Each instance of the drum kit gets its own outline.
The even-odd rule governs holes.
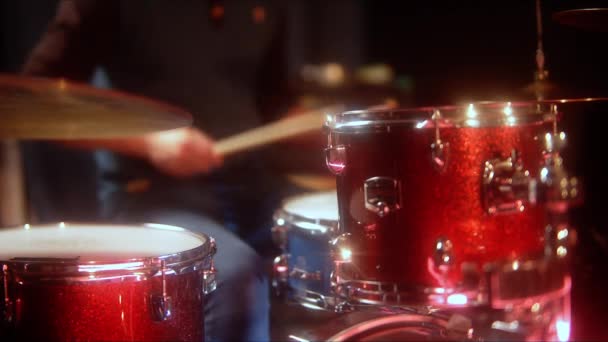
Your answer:
[[[157,224],[121,225],[59,222],[55,224],[27,224],[0,229],[0,340],[204,340],[203,305],[205,295],[215,289],[215,271],[213,260],[216,248],[213,238],[178,227]],[[118,92],[98,89],[61,80],[0,75],[0,137],[4,139],[43,139],[64,140],[120,137],[182,127],[191,124],[191,116],[179,108]],[[7,196],[0,199],[0,204],[7,205],[15,197]]]
[[[326,167],[335,177],[336,189],[288,197],[274,215],[273,238],[283,253],[274,259],[273,288],[287,301],[330,317],[323,325],[290,333],[291,340],[371,341],[390,340],[568,340],[570,332],[570,264],[577,235],[568,218],[569,209],[582,201],[580,180],[567,172],[562,154],[567,136],[559,121],[568,106],[607,99],[589,98],[519,102],[478,102],[461,105],[405,109],[383,108],[332,113],[324,118]],[[213,258],[216,248],[213,238],[178,227],[151,223],[136,226],[62,222],[54,224],[27,224],[0,230],[0,339],[28,340],[203,340],[203,305],[206,295],[216,288]],[[155,101],[59,80],[0,75],[0,137],[4,139],[77,139],[110,138],[182,127],[192,123],[189,113]],[[218,142],[219,148],[226,155],[319,127],[317,112],[273,124]]]

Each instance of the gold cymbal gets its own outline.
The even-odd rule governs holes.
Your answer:
[[[603,32],[608,32],[608,8],[584,8],[582,9],[576,9],[561,11],[553,14],[552,18],[559,23],[565,25],[585,30]]]
[[[130,136],[188,126],[192,124],[192,116],[185,111],[176,107],[149,99],[115,91],[95,88],[91,86],[71,82],[61,79],[49,79],[0,74],[0,138],[7,139],[92,139]]]
[[[336,180],[335,176],[331,175],[311,173],[292,173],[287,175],[287,178],[291,183],[306,189],[309,190],[319,191],[323,191],[332,190],[336,188]]]

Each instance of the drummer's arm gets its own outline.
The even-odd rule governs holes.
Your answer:
[[[120,2],[111,0],[64,0],[59,3],[56,15],[39,42],[28,57],[22,70],[23,74],[31,76],[60,77],[83,82],[89,81],[95,67],[105,61],[112,51],[112,41],[117,35],[114,29],[118,27],[116,22],[119,11],[115,6]],[[156,133],[140,137],[87,140],[73,140],[59,142],[65,146],[88,149],[107,149],[119,153],[146,160],[162,171],[178,177],[187,176],[206,171],[221,164],[221,157],[214,153],[211,140],[200,130],[193,128],[186,128],[164,133]]]
[[[189,127],[147,134],[143,136],[130,138],[83,140],[69,140],[61,142],[66,146],[89,149],[106,149],[126,155],[146,160],[159,170],[175,177],[186,177],[207,172],[214,168],[221,166],[223,159],[213,148],[213,140],[200,130],[196,128]]]

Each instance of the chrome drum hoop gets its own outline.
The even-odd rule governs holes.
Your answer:
[[[485,306],[497,309],[522,305],[531,301],[541,301],[548,298],[559,297],[570,291],[571,282],[569,273],[567,260],[547,257],[541,257],[532,260],[485,265],[483,274],[476,274],[476,282],[462,281],[459,286],[452,288],[432,288],[420,286],[399,284],[354,278],[350,277],[348,270],[348,264],[336,263],[336,273],[331,286],[336,295],[352,305],[362,304],[377,305],[429,305],[439,308],[474,307]],[[514,262],[518,266],[513,269]]]
[[[273,220],[275,224],[275,227],[285,227],[288,229],[298,229],[313,236],[328,234],[328,240],[332,238],[332,236],[336,234],[338,230],[338,222],[336,221],[324,219],[316,219],[288,212],[283,209],[278,209],[273,216]]]
[[[62,222],[51,224],[33,225],[31,229],[36,229],[36,226],[44,227],[61,226],[68,228],[72,226],[83,227],[123,227],[147,229],[166,229],[164,227],[170,227],[191,236],[202,238],[203,244],[195,248],[175,253],[150,257],[140,257],[123,260],[114,260],[106,262],[81,262],[76,258],[13,258],[2,262],[11,274],[20,281],[27,281],[65,283],[98,281],[120,281],[124,279],[133,277],[141,279],[160,275],[163,267],[166,274],[180,274],[197,271],[205,275],[214,274],[213,257],[217,249],[214,239],[204,234],[191,231],[182,228],[151,223],[137,224],[120,224]],[[24,225],[25,229],[30,229],[28,225]]]
[[[558,113],[557,106],[561,103],[557,101],[510,102],[506,101],[486,101],[471,103],[467,105],[461,105],[426,107],[406,109],[355,110],[336,114],[328,117],[324,125],[329,131],[356,133],[386,131],[388,126],[404,126],[418,129],[435,127],[435,123],[431,119],[436,113],[440,113],[442,118],[439,123],[443,127],[485,127],[514,126],[547,122],[551,122]]]

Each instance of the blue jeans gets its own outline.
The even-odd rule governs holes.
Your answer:
[[[227,211],[222,204],[221,197],[216,195],[212,188],[204,186],[193,180],[167,182],[163,177],[152,177],[150,189],[141,193],[129,194],[124,192],[122,188],[112,188],[113,182],[101,188],[109,189],[107,198],[101,200],[106,211],[101,215],[105,220],[123,223],[139,223],[148,222],[173,225],[205,234],[215,239],[217,246],[217,252],[213,259],[218,272],[216,279],[218,287],[205,300],[205,329],[206,341],[270,341],[269,313],[270,309],[268,276],[264,266],[264,261],[253,248],[225,226],[210,217],[210,213],[218,213],[225,216]],[[270,226],[259,229],[270,230]]]
[[[217,287],[205,300],[204,316],[205,320],[205,341],[269,341],[269,288],[262,260],[253,249],[215,222],[201,215],[181,210],[151,210],[138,213],[130,212],[122,214],[116,217],[117,221],[124,222],[132,220],[174,225],[194,231],[203,233],[214,238],[217,244],[217,252],[214,258],[215,265],[218,271],[217,278]]]

